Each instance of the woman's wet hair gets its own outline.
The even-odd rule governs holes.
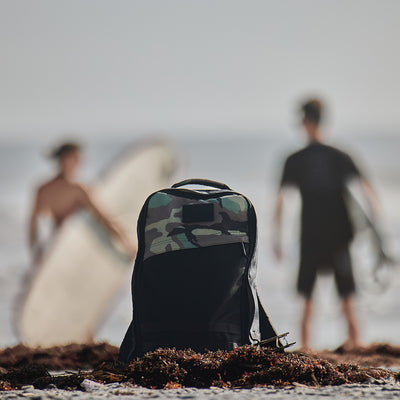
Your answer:
[[[49,157],[56,160],[60,160],[65,156],[76,151],[80,151],[81,149],[81,145],[76,142],[67,142],[60,145],[55,148],[50,152]]]
[[[317,125],[321,122],[322,115],[323,111],[323,105],[320,99],[311,99],[302,104],[301,109],[303,116],[303,120],[306,122],[313,123]]]

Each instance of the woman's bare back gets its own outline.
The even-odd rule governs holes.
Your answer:
[[[85,189],[78,183],[69,181],[61,177],[57,177],[41,185],[37,192],[37,207],[36,209],[38,214],[48,214],[52,216],[57,226],[61,225],[64,220],[80,208],[86,206],[85,201]]]
[[[119,239],[129,254],[135,257],[137,249],[136,246],[119,226],[113,222],[112,217],[101,207],[95,202],[88,190],[85,186],[76,182],[67,180],[60,175],[40,186],[37,192],[34,206],[32,212],[30,222],[29,237],[32,250],[37,242],[37,223],[39,215],[49,215],[54,219],[55,227],[59,227],[63,222],[80,208],[85,208],[91,212],[109,231],[113,235]]]

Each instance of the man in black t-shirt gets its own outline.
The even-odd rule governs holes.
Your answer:
[[[349,245],[353,236],[352,224],[350,220],[344,199],[346,184],[352,179],[360,180],[370,203],[375,202],[371,186],[362,175],[352,159],[346,154],[334,148],[323,143],[320,125],[322,105],[319,100],[314,99],[309,101],[302,106],[303,118],[303,125],[309,140],[308,146],[289,156],[285,163],[280,185],[275,216],[276,234],[274,250],[277,258],[281,259],[280,238],[280,231],[283,202],[283,186],[292,185],[299,189],[302,201],[301,226],[300,265],[297,284],[298,292],[305,297],[305,301],[301,329],[301,340],[303,349],[309,349],[310,331],[310,325],[313,305],[312,300],[312,293],[318,272],[323,271],[333,271],[337,289],[342,301],[342,309],[348,324],[348,335],[346,346],[352,348],[360,345],[359,329],[354,313],[352,297],[355,291],[355,286],[349,249]]]

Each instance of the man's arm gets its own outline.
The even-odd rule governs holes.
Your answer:
[[[380,213],[381,206],[376,192],[374,188],[370,182],[366,179],[363,177],[361,177],[360,180],[362,190],[366,199],[373,219],[376,219]]]
[[[294,156],[291,156],[286,159],[282,173],[279,186],[276,202],[273,220],[272,239],[272,245],[274,254],[279,262],[283,257],[281,240],[282,221],[283,208],[284,196],[284,188],[289,185],[296,186],[298,181],[295,160]]]
[[[280,261],[282,258],[281,235],[282,218],[283,206],[283,191],[284,190],[280,189],[277,196],[274,215],[273,219],[272,242],[273,251],[276,258]]]
[[[342,164],[343,172],[347,180],[347,184],[350,184],[351,188],[353,181],[361,190],[361,194],[367,202],[368,210],[371,218],[374,219],[380,214],[380,203],[376,192],[373,187],[369,181],[361,171],[360,169],[349,155],[345,154],[342,160]],[[356,191],[360,192],[356,188]]]
[[[120,240],[125,249],[129,254],[133,258],[135,258],[137,251],[137,247],[130,239],[126,233],[119,225],[115,223],[112,219],[94,200],[88,189],[82,186],[79,186],[82,201],[82,205],[89,209],[98,219],[109,231],[113,235]]]

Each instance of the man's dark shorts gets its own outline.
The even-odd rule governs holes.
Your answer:
[[[345,298],[355,293],[355,283],[353,274],[351,258],[348,246],[346,246],[329,255],[318,255],[311,251],[302,253],[297,284],[297,289],[299,293],[307,298],[311,297],[315,284],[316,278],[319,273],[333,272],[338,293],[340,297]]]

